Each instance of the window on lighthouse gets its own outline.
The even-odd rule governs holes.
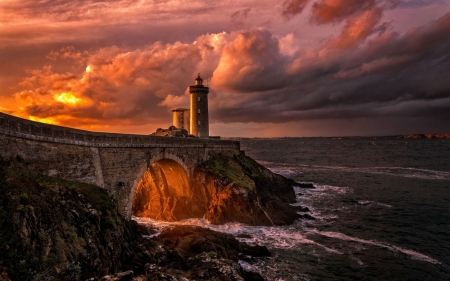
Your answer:
[[[200,101],[200,97],[198,97],[198,101]]]
[[[200,113],[200,109],[198,109],[198,113]]]

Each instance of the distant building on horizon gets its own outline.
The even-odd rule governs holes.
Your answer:
[[[209,138],[209,127],[208,104],[208,98],[209,88],[203,85],[203,79],[201,78],[199,73],[192,86],[189,86],[190,100],[190,109],[178,108],[172,109],[173,115],[173,126],[179,128],[183,128],[189,131],[189,134],[202,138]]]

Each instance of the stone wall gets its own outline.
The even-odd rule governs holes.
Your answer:
[[[100,147],[194,147],[224,148],[229,149],[239,149],[239,142],[235,141],[211,139],[189,138],[158,137],[146,135],[120,134],[110,133],[100,133],[81,130],[36,122],[8,115],[0,112],[0,134],[27,139],[49,142],[53,142],[69,144],[81,146]]]

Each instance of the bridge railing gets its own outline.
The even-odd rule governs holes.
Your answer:
[[[162,137],[146,135],[122,134],[93,132],[65,127],[36,122],[13,116],[0,112],[0,134],[41,141],[61,143],[85,146],[100,147],[198,147],[208,147],[217,148],[240,149],[240,144],[238,141],[212,139],[193,138],[189,137],[185,138],[166,137]]]

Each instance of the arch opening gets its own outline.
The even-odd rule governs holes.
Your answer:
[[[148,217],[158,220],[171,221],[175,221],[187,218],[192,217],[189,204],[192,198],[192,193],[186,171],[180,164],[173,160],[169,159],[161,159],[150,165],[144,173],[137,185],[133,199],[132,206],[132,215],[140,217]]]

